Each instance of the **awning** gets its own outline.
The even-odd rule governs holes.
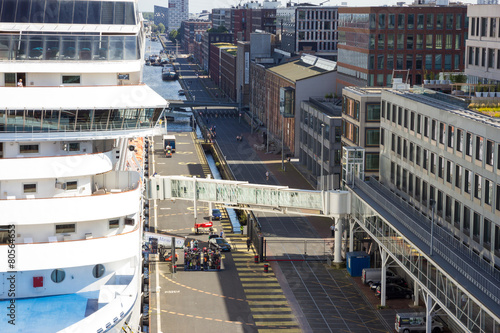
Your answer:
[[[66,110],[75,109],[114,109],[137,108],[163,108],[168,106],[167,101],[152,89],[146,85],[125,85],[121,86],[75,86],[39,87],[0,87],[0,110],[57,110],[62,109]]]

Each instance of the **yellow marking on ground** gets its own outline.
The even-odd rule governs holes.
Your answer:
[[[297,328],[298,329],[292,328],[287,328],[287,329],[280,330],[282,329],[259,329],[258,332],[261,333],[277,333],[281,332],[286,333],[302,333],[302,330]]]
[[[247,299],[285,299],[287,298],[283,295],[246,295]]]
[[[263,321],[259,322],[256,321],[255,324],[258,326],[297,326],[297,323],[294,321],[273,321],[265,322],[267,321],[261,322]]]
[[[248,302],[250,306],[254,305],[258,306],[267,305],[288,305],[288,302],[286,301],[257,301],[253,300],[255,301],[248,301]]]
[[[267,308],[255,307],[250,306],[251,311],[260,312],[290,312],[291,314],[291,309],[287,307],[279,308],[275,307],[271,308]],[[255,318],[255,315],[254,316]]]
[[[267,289],[259,288],[254,289],[244,288],[245,293],[252,293],[250,294],[259,293],[282,293],[282,289],[280,288]]]
[[[242,286],[243,288],[250,287],[278,287],[280,286],[279,283],[274,283],[270,282],[268,283],[243,283]]]
[[[244,282],[253,281],[258,281],[263,282],[268,281],[277,282],[277,279],[275,277],[271,277],[269,278],[240,278],[240,281]]]
[[[294,318],[294,315],[290,313],[291,314],[252,314],[253,318],[256,319],[266,319],[285,318]]]

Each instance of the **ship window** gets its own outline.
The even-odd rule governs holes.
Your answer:
[[[29,22],[30,16],[29,18],[30,8],[30,0],[18,0],[17,3],[16,22]]]
[[[20,152],[21,154],[34,153],[39,153],[39,145],[20,145]]]
[[[74,224],[60,224],[56,225],[56,234],[65,233],[74,233],[76,230],[76,225]]]
[[[54,283],[58,283],[62,282],[65,278],[65,271],[62,269],[54,269],[51,275],[51,279]]]
[[[1,22],[14,22],[15,17],[16,1],[17,0],[4,0],[4,4],[1,18]]]
[[[101,2],[99,1],[89,1],[88,11],[87,20],[87,24],[98,24],[100,23],[101,11]]]
[[[47,0],[46,5],[44,23],[58,23],[58,10],[59,4],[57,0]]]
[[[66,182],[66,190],[77,190],[77,181],[68,181],[70,182]]]
[[[40,0],[36,1],[32,1],[31,6],[31,12],[30,10],[31,15],[30,19],[30,23],[43,23],[44,17],[45,4],[45,0]]]
[[[60,3],[59,14],[59,23],[72,23],[73,16],[73,12],[74,2],[75,1],[69,0],[65,1],[61,1]]]
[[[115,219],[113,220],[109,220],[109,229],[112,229],[119,228],[119,219]]]
[[[69,143],[69,151],[80,151],[80,143],[76,142],[78,143]]]
[[[87,8],[88,2],[86,1],[75,1],[74,13],[73,18],[73,23],[76,24],[84,24],[86,23],[87,15]]]
[[[11,234],[12,236],[12,231],[10,230],[16,230],[12,228],[14,228],[14,225],[0,225],[0,244],[8,244],[12,239]]]
[[[81,83],[80,79],[80,75],[63,75],[62,78],[62,83],[65,84],[79,84]]]
[[[101,264],[98,264],[93,267],[92,273],[95,278],[99,278],[103,276],[105,271],[105,267]]]
[[[37,185],[36,183],[33,183],[29,184],[23,184],[23,189],[24,193],[36,193],[37,189]]]

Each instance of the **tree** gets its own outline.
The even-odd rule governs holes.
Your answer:
[[[150,12],[143,12],[142,14],[144,19],[148,20],[149,21],[153,21],[154,17],[154,13]]]
[[[164,33],[166,29],[163,23],[159,23],[158,26],[159,33],[163,34]]]
[[[228,32],[227,31],[227,28],[221,25],[222,26],[220,26],[216,28],[211,28],[207,30],[207,32],[224,33]]]
[[[175,42],[176,39],[178,39],[178,35],[179,35],[177,30],[174,29],[169,32],[169,39],[173,42]]]

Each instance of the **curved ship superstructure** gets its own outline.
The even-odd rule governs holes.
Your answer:
[[[156,124],[167,102],[142,82],[145,48],[143,28],[137,1],[0,0],[0,315],[0,332],[140,332],[142,271],[143,189],[144,171],[140,146],[144,138],[163,133]]]

